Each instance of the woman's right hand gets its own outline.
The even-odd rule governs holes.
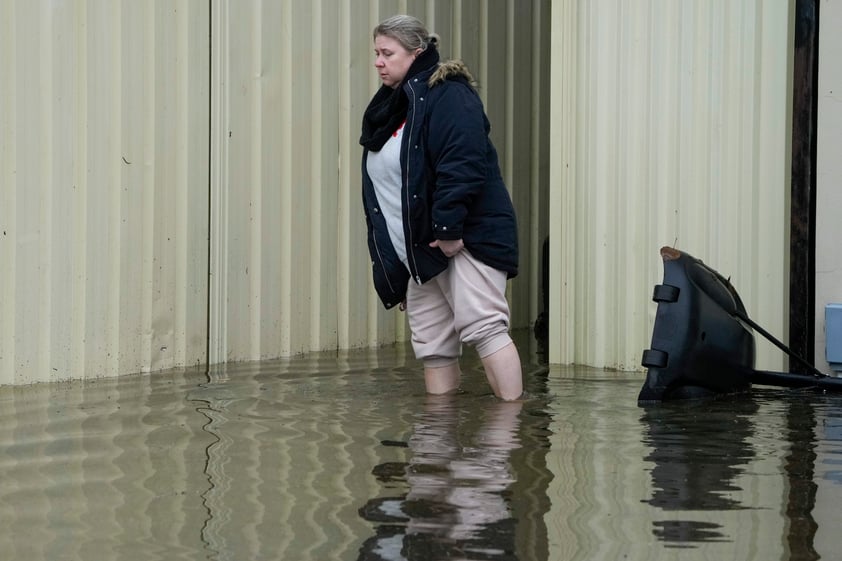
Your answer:
[[[440,240],[436,239],[428,245],[431,247],[438,247],[449,259],[457,254],[465,247],[462,239],[452,240]]]

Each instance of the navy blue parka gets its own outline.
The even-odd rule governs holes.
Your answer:
[[[404,301],[410,278],[421,285],[447,268],[449,260],[439,248],[428,247],[433,240],[463,240],[466,249],[481,262],[505,272],[510,279],[518,273],[517,225],[513,206],[500,171],[497,153],[489,137],[490,125],[479,97],[470,83],[466,68],[459,61],[450,61],[422,70],[400,85],[409,99],[400,156],[402,181],[401,190],[403,221],[409,269],[401,262],[393,246],[366,167],[368,149],[363,150],[362,169],[363,202],[368,230],[368,245],[372,262],[374,286],[386,309]]]

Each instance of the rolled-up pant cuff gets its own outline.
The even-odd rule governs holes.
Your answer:
[[[505,332],[499,334],[496,336],[483,341],[481,344],[477,344],[475,348],[480,358],[484,358],[493,354],[505,347],[513,341],[509,333]]]
[[[429,357],[423,359],[423,364],[425,368],[439,368],[449,366],[453,364],[458,362],[458,357]]]

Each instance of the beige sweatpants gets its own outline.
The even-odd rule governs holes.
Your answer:
[[[425,367],[435,368],[448,365],[459,359],[462,343],[474,346],[481,358],[500,350],[512,341],[509,332],[509,309],[505,294],[507,276],[505,272],[489,267],[471,256],[466,249],[451,258],[447,270],[422,285],[410,281],[407,296],[407,314],[412,335],[411,340],[416,357],[423,361]]]

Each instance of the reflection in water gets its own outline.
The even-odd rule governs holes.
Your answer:
[[[205,448],[204,468],[203,472],[208,482],[208,489],[200,495],[208,516],[202,525],[200,533],[202,542],[208,554],[208,559],[216,560],[227,549],[224,537],[224,528],[231,520],[231,509],[225,501],[225,495],[230,486],[230,478],[225,472],[224,467],[229,454],[228,449],[233,441],[224,429],[226,418],[224,411],[233,398],[224,388],[227,377],[224,370],[212,369],[207,373],[208,381],[187,395],[187,400],[198,405],[196,411],[208,420],[201,429],[213,439]]]
[[[810,561],[820,558],[814,547],[814,540],[818,526],[812,515],[816,502],[817,487],[814,478],[816,456],[816,424],[814,406],[806,400],[790,400],[787,412],[787,440],[792,443],[790,453],[786,456],[784,466],[789,488],[786,510],[789,526],[786,539],[793,560]]]
[[[665,403],[645,408],[641,420],[645,428],[644,443],[652,447],[652,451],[645,459],[654,463],[651,474],[654,495],[645,502],[664,511],[725,511],[746,508],[733,498],[741,491],[735,482],[754,455],[750,441],[753,436],[753,417],[758,408],[756,402],[746,397],[692,403]],[[731,541],[733,537],[727,535],[719,523],[687,519],[653,520],[653,534],[660,540],[674,546],[685,546],[702,542]]]
[[[838,505],[842,498],[842,397],[756,392],[738,400],[640,410],[637,403],[638,375],[572,367],[548,371],[540,363],[524,369],[528,399],[510,408],[490,395],[479,362],[466,364],[463,393],[448,398],[427,400],[420,368],[408,346],[346,353],[324,353],[268,362],[228,365],[216,371],[186,370],[87,382],[0,389],[0,559],[130,561],[254,560],[331,561],[394,559],[516,559],[520,561],[662,560],[761,559],[793,561],[833,558],[838,546]]]
[[[519,431],[522,403],[493,401],[488,404],[478,419],[460,404],[460,395],[427,396],[424,410],[415,423],[408,445],[410,457],[400,470],[395,464],[380,464],[373,472],[383,482],[404,481],[408,490],[403,496],[370,500],[360,511],[361,516],[378,524],[377,535],[363,544],[359,559],[372,560],[483,559],[515,559],[515,524],[505,492],[515,482],[509,462],[512,451],[520,446]]]

